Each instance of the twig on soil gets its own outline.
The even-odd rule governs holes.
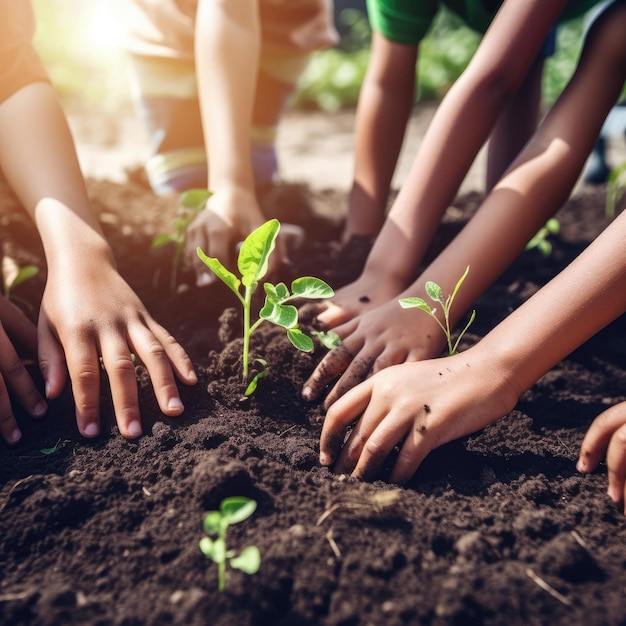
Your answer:
[[[576,530],[571,530],[571,534],[574,539],[579,545],[585,549],[588,549],[588,546],[581,536]]]
[[[325,536],[333,552],[337,558],[341,558],[342,555],[337,544],[334,539],[333,534],[333,529],[331,528],[326,532]]]
[[[295,424],[283,431],[278,435],[279,439],[281,437],[292,430],[298,425]]]
[[[326,509],[318,519],[316,525],[320,525],[331,515],[340,508],[371,510],[379,514],[398,499],[400,493],[400,489],[391,489],[376,493],[368,494],[358,491],[341,495],[338,500],[328,504]]]
[[[4,502],[0,506],[0,512],[2,512],[9,502],[12,494],[16,488],[34,478],[41,477],[38,475],[32,474],[28,476],[15,482],[10,488],[7,493]]]
[[[527,568],[526,571],[527,576],[537,584],[541,588],[553,597],[559,601],[566,606],[571,606],[571,602],[568,598],[564,596],[552,587],[545,581],[536,574],[531,568]]]

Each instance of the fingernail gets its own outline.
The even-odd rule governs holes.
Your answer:
[[[576,467],[577,471],[584,473],[586,470],[585,464],[583,460],[581,459],[580,458],[577,462]]]
[[[99,427],[97,423],[90,423],[85,426],[85,427],[83,431],[84,436],[89,437],[94,437],[98,435],[99,433]]]
[[[10,436],[9,441],[10,444],[15,444],[21,440],[22,434],[20,430],[16,428],[17,429],[14,429]]]
[[[48,399],[49,398],[50,392],[50,387],[51,387],[50,383],[46,381],[45,384],[45,395]]]
[[[194,384],[198,382],[198,379],[196,374],[194,370],[193,369],[188,372],[188,379]]]
[[[168,409],[169,409],[173,411],[177,411],[181,410],[185,407],[184,406],[182,402],[179,398],[171,398],[168,403]]]
[[[210,285],[214,282],[214,276],[209,273],[203,273],[197,276],[196,284],[198,287],[202,287]]]
[[[311,388],[307,386],[304,386],[302,390],[302,398],[309,401],[313,399],[313,392]]]
[[[142,433],[142,429],[141,424],[137,421],[132,421],[128,424],[127,431],[129,436],[133,437],[137,437],[141,435]]]
[[[47,404],[43,401],[39,401],[35,406],[33,410],[33,415],[36,417],[40,417],[44,415],[46,413],[47,409]]]
[[[330,456],[326,453],[324,452],[320,452],[319,461],[320,459],[320,464],[323,466],[327,466],[331,464]]]

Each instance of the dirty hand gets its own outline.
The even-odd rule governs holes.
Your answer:
[[[187,265],[195,270],[197,286],[207,286],[218,280],[213,273],[206,267],[197,254],[198,246],[207,256],[217,258],[231,270],[236,267],[237,244],[244,239],[255,229],[267,221],[260,208],[254,193],[239,188],[215,192],[208,200],[205,209],[196,217],[187,230],[185,241],[184,257]],[[286,254],[281,239],[278,238],[276,251],[270,258],[270,273],[276,270],[282,262],[286,262]]]
[[[390,476],[390,482],[401,484],[409,480],[430,451],[456,438],[475,432],[509,412],[515,405],[517,398],[507,386],[503,376],[482,359],[481,376],[474,374],[477,370],[470,367],[469,353],[473,348],[455,356],[413,363],[406,363],[387,368],[352,389],[334,403],[327,413],[321,434],[320,447],[320,463],[326,467],[334,464],[333,471],[340,474],[349,473],[360,479],[372,479],[381,469],[385,461],[395,446],[399,444],[400,450]],[[354,422],[354,428],[344,443],[346,430]]]
[[[331,383],[335,383],[325,400],[324,405],[327,409],[344,394],[371,375],[391,366],[406,362],[412,362],[436,357],[446,341],[433,318],[401,307],[394,297],[385,304],[333,329],[340,336],[342,344],[328,352],[305,383],[302,392],[303,399],[311,401],[317,399]]]
[[[21,434],[13,413],[9,394],[9,390],[14,396],[16,401],[34,417],[41,417],[47,410],[46,403],[27,371],[19,354],[35,359],[37,352],[37,333],[36,328],[21,311],[5,298],[0,295],[0,433],[8,444],[15,444],[20,440]]]
[[[592,423],[583,440],[577,467],[579,471],[587,473],[593,471],[598,465],[606,453],[606,460],[608,472],[608,496],[617,503],[626,501],[626,402],[621,402],[601,413]],[[626,505],[623,513],[626,513]]]
[[[94,437],[100,433],[100,387],[101,365],[108,375],[116,418],[121,434],[128,438],[138,437],[142,432],[135,367],[133,354],[144,364],[150,376],[160,409],[166,415],[172,417],[181,414],[183,410],[174,374],[184,383],[190,385],[197,381],[190,359],[173,337],[152,318],[134,292],[118,273],[111,262],[100,258],[91,263],[73,264],[62,272],[50,273],[43,296],[38,325],[39,362],[46,385],[46,396],[53,399],[63,390],[69,372],[74,398],[78,428],[83,436]]]

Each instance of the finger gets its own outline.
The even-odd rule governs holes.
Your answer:
[[[346,430],[350,424],[354,422],[367,406],[371,393],[371,384],[367,382],[352,390],[344,396],[327,411],[320,438],[320,465],[327,466],[333,464],[337,458],[344,442]]]
[[[312,401],[318,398],[326,387],[342,373],[344,372],[354,357],[352,353],[348,348],[345,343],[343,343],[329,351],[315,369],[313,373],[305,382],[302,391],[302,398],[308,401]]]
[[[204,263],[198,256],[197,249],[201,249],[207,256],[215,256],[210,247],[206,229],[201,224],[188,228],[185,238],[184,251],[185,262],[195,273],[197,286],[207,286],[216,282],[216,278],[214,274]]]
[[[3,324],[0,322],[0,375],[3,379],[5,387],[11,389],[19,404],[34,417],[41,417],[46,413],[47,406],[44,400],[4,330]]]
[[[344,307],[338,305],[331,301],[329,301],[323,311],[320,312],[317,317],[319,323],[330,329],[349,321],[355,315]]]
[[[412,478],[424,459],[435,447],[430,431],[422,427],[413,427],[404,440],[394,464],[390,477],[390,482],[398,484],[403,484]]]
[[[67,368],[64,353],[62,348],[46,321],[40,318],[40,322],[38,328],[38,346],[39,344],[38,357],[39,367],[44,380],[46,397],[50,399],[55,398],[61,393],[67,381]]]
[[[11,339],[12,343],[22,355],[24,350],[30,356],[35,357],[37,354],[37,331],[36,327],[19,308],[5,298],[0,296],[0,318],[7,334]]]
[[[0,433],[7,444],[11,445],[15,444],[20,440],[22,436],[13,413],[8,391],[2,376],[0,374]]]
[[[135,366],[133,362],[131,352],[126,342],[119,340],[123,336],[119,333],[115,333],[110,337],[106,337],[101,344],[103,366],[109,379],[114,410],[117,424],[123,437],[131,439],[139,437],[142,433]]]
[[[607,452],[608,484],[608,494],[614,502],[620,502],[624,500],[624,489],[626,473],[626,424],[622,424],[614,433],[610,440]]]
[[[578,461],[576,466],[578,471],[585,472],[593,471],[602,460],[607,449],[612,435],[620,426],[626,422],[626,401],[615,405],[606,410],[594,419],[583,440]]]
[[[76,412],[76,418],[79,431],[83,436],[90,438],[97,436],[100,432],[100,401],[101,369],[100,362],[94,339],[86,335],[83,335],[68,341],[64,342],[67,366],[72,386]]]
[[[194,369],[192,361],[184,349],[168,331],[157,323],[150,319],[147,325],[149,329],[154,335],[163,347],[167,356],[169,363],[178,379],[187,385],[193,385],[197,383],[197,375]]]
[[[373,357],[364,357],[357,355],[349,365],[329,393],[324,401],[324,408],[327,409],[342,396],[367,378],[371,371],[374,360]]]

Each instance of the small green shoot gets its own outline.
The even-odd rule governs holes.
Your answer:
[[[248,574],[255,574],[259,569],[261,561],[259,550],[256,546],[249,546],[243,549],[238,555],[232,550],[227,549],[226,538],[227,531],[229,526],[244,521],[254,513],[257,507],[256,501],[240,496],[223,499],[218,510],[210,511],[205,515],[203,527],[207,535],[217,535],[216,540],[206,536],[200,540],[199,545],[202,553],[218,565],[218,589],[221,593],[225,589],[226,568],[227,564]]]
[[[453,345],[452,340],[452,330],[450,324],[450,312],[452,304],[457,293],[469,272],[470,266],[467,266],[465,271],[457,283],[452,293],[448,297],[444,299],[443,292],[439,285],[431,281],[427,281],[425,285],[425,289],[428,296],[435,302],[441,305],[444,316],[444,324],[440,321],[436,314],[437,308],[431,308],[425,300],[419,297],[404,298],[399,301],[400,305],[404,308],[417,308],[422,310],[431,315],[443,331],[447,341],[449,356],[456,354],[459,343],[461,339],[475,319],[476,311],[473,310],[468,322],[458,336]]]
[[[546,223],[535,235],[528,243],[525,248],[526,251],[536,248],[543,256],[548,257],[552,251],[552,244],[547,237],[558,234],[560,230],[560,222],[555,218],[550,218]]]
[[[204,208],[209,197],[212,195],[210,191],[203,189],[191,189],[181,194],[179,200],[179,205],[176,216],[173,222],[173,226],[174,232],[162,234],[155,237],[151,244],[152,249],[161,247],[171,243],[174,244],[174,252],[170,277],[170,288],[173,292],[176,288],[178,277],[178,273],[180,268],[187,228],[195,218]]]
[[[8,299],[17,299],[12,294],[12,290],[19,285],[30,279],[34,278],[38,274],[39,270],[37,265],[31,264],[20,267],[11,257],[4,256],[2,260],[2,285],[4,296]]]
[[[330,350],[342,344],[339,336],[336,332],[332,331],[315,331],[315,330],[310,333],[314,336],[319,340],[321,344]]]
[[[616,208],[622,194],[626,187],[626,161],[611,171],[608,177],[607,181],[605,214],[607,218],[614,219],[616,215]]]
[[[50,455],[55,453],[59,448],[61,443],[61,439],[58,439],[54,446],[48,448],[44,448],[40,449],[40,452],[45,455]]]
[[[303,277],[294,279],[291,284],[291,291],[284,283],[272,284],[268,282],[263,283],[265,294],[265,302],[259,313],[259,318],[252,323],[251,316],[252,296],[268,270],[270,256],[275,247],[275,243],[280,227],[279,221],[272,218],[249,234],[243,242],[239,251],[237,265],[242,278],[239,278],[222,264],[217,258],[209,257],[198,247],[197,254],[207,267],[230,288],[237,297],[243,308],[243,381],[245,385],[248,381],[250,337],[263,321],[267,321],[286,329],[287,336],[296,349],[310,353],[314,347],[313,340],[300,329],[298,323],[298,309],[287,302],[300,298],[321,299],[333,296],[335,291],[322,280],[314,277]],[[253,381],[253,392],[261,375],[257,375]]]

